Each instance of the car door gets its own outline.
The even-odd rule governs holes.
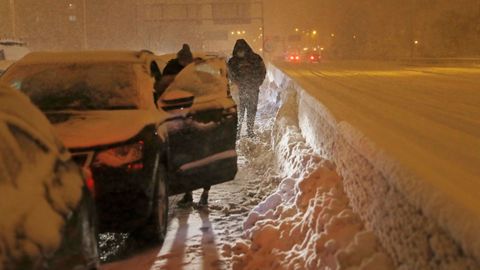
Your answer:
[[[194,99],[192,107],[186,108],[177,108],[171,112],[171,117],[167,124],[169,136],[168,150],[169,170],[169,191],[170,195],[178,194],[183,192],[232,180],[237,172],[237,155],[235,150],[237,122],[237,107],[229,92],[225,60],[221,58],[210,59],[198,61],[187,66],[175,79],[166,92],[182,90],[192,94]]]

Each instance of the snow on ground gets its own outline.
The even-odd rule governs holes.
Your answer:
[[[361,221],[349,206],[349,201],[343,190],[342,179],[335,171],[335,166],[330,162],[319,157],[305,142],[298,126],[296,95],[286,82],[278,89],[273,82],[262,89],[256,125],[258,135],[253,139],[243,137],[238,141],[237,148],[239,155],[239,171],[235,180],[221,185],[214,186],[210,192],[210,204],[208,209],[178,208],[174,205],[179,197],[171,200],[171,217],[166,240],[163,246],[142,251],[129,259],[103,265],[102,269],[289,269],[366,269],[392,269],[392,264],[373,234],[365,229]],[[193,194],[198,200],[200,190]],[[270,71],[270,78],[275,76]],[[232,89],[235,98],[236,91]]]
[[[212,187],[210,209],[175,209],[166,242],[159,253],[155,248],[129,260],[108,265],[104,269],[147,269],[151,264],[153,269],[393,269],[478,269],[476,261],[472,256],[477,241],[468,242],[462,236],[469,235],[475,240],[479,231],[472,231],[476,223],[451,220],[449,224],[458,224],[467,230],[456,231],[438,221],[434,212],[425,210],[412,195],[419,195],[419,179],[405,173],[405,168],[386,151],[383,144],[394,131],[398,131],[398,121],[390,123],[383,118],[398,116],[398,106],[394,112],[382,109],[382,95],[376,96],[369,105],[363,89],[359,85],[350,93],[344,89],[356,82],[354,77],[362,73],[361,85],[388,86],[392,80],[404,85],[395,90],[396,96],[403,96],[402,102],[413,102],[407,93],[411,94],[410,70],[399,72],[385,66],[378,70],[363,73],[359,71],[329,71],[327,78],[314,70],[303,70],[296,66],[286,72],[271,66],[268,87],[263,90],[257,125],[259,136],[255,139],[242,138],[238,144],[240,170],[235,181]],[[364,106],[372,106],[370,113],[376,111],[383,117],[369,119],[371,126],[386,124],[391,130],[384,130],[385,140],[373,141],[361,127]],[[437,108],[440,104],[435,100],[425,106],[449,111],[452,115],[442,114],[448,121],[459,116],[455,106],[465,105],[469,113],[476,112],[470,101],[461,102],[453,97],[455,105]],[[472,71],[460,70],[460,74],[435,75],[433,79],[462,80],[462,86],[475,81]],[[431,85],[431,77],[423,74],[440,71],[434,68],[412,71],[423,76],[415,82],[419,85]],[[430,113],[421,107],[406,106],[405,115],[412,116],[414,112],[424,118]],[[331,83],[339,78],[350,78],[349,84]],[[398,181],[409,182],[413,184],[406,191]],[[403,137],[401,146],[408,150],[411,146]],[[437,95],[449,95],[445,85]],[[348,97],[353,93],[362,93],[358,99]],[[419,126],[412,120],[412,129],[418,132]],[[422,165],[431,166],[430,159],[425,159]],[[471,121],[466,116],[456,124]],[[289,76],[299,80],[300,84],[292,81]],[[347,122],[349,113],[354,121]],[[354,106],[346,102],[357,100]],[[440,139],[449,134],[437,134]],[[475,138],[471,142],[475,152]],[[476,126],[469,130],[475,134]],[[429,93],[422,92],[424,99]]]
[[[276,191],[254,208],[245,221],[243,239],[232,245],[224,245],[224,256],[232,256],[232,269],[392,269],[393,265],[389,257],[383,252],[374,235],[365,229],[361,221],[349,206],[349,200],[343,190],[342,179],[335,171],[335,166],[330,162],[319,157],[305,142],[298,128],[296,91],[286,88],[283,92],[281,100],[283,104],[276,117],[272,137],[272,144],[274,148],[274,160],[272,165],[281,173],[281,181]],[[270,91],[270,100],[276,100],[277,91]]]
[[[302,134],[317,153],[333,161],[342,177],[345,190],[355,211],[378,238],[399,269],[479,269],[480,255],[480,220],[478,188],[480,137],[480,96],[477,90],[480,73],[479,66],[474,64],[412,65],[366,62],[345,62],[341,63],[323,63],[319,65],[300,65],[278,64],[280,68],[272,67],[272,76],[276,81],[295,80],[294,87],[298,94],[298,115]]]
[[[175,205],[182,196],[175,196],[170,199],[170,220],[166,239],[163,246],[153,247],[146,250],[135,250],[134,243],[130,243],[127,235],[119,235],[103,234],[101,243],[104,259],[111,261],[119,257],[127,257],[134,253],[132,257],[102,265],[102,269],[227,269],[231,269],[231,258],[223,255],[223,246],[236,241],[243,233],[243,222],[251,209],[273,191],[278,185],[280,179],[270,167],[273,156],[271,146],[270,133],[273,123],[276,107],[272,104],[263,102],[257,115],[256,130],[257,138],[251,139],[244,137],[240,139],[237,145],[237,149],[239,156],[239,169],[235,180],[222,184],[213,186],[210,192],[209,205],[208,209],[202,208],[198,209],[194,207],[180,208]],[[194,200],[198,200],[202,190],[197,190],[194,194]]]

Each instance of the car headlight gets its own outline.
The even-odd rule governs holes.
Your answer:
[[[141,160],[143,156],[144,141],[140,141],[135,143],[121,146],[105,150],[98,153],[94,159],[93,166],[105,165],[113,167],[120,167],[124,165],[129,164]]]

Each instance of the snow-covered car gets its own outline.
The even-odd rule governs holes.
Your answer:
[[[159,102],[159,106],[169,111],[172,116],[168,123],[170,161],[169,179],[175,179],[169,182],[169,194],[179,194],[187,191],[221,183],[233,179],[237,171],[236,137],[237,121],[237,107],[231,95],[227,75],[227,67],[225,58],[211,53],[195,52],[193,55],[196,60],[181,71],[167,89]],[[194,97],[192,107],[176,110],[166,102],[170,97],[182,92]],[[171,58],[175,58],[174,54],[168,54],[153,57],[161,70]]]
[[[9,39],[0,39],[0,75],[4,73],[7,68],[17,60],[29,53],[30,51],[26,45],[26,43],[21,41]]]
[[[168,195],[178,194],[205,185],[211,185],[233,179],[237,171],[235,146],[236,106],[226,92],[216,90],[226,88],[226,68],[220,70],[214,63],[206,62],[193,64],[180,73],[158,102],[153,99],[153,87],[155,78],[159,78],[159,67],[151,53],[145,51],[139,52],[115,52],[31,53],[11,66],[0,79],[27,94],[40,109],[45,112],[63,141],[73,154],[76,161],[91,172],[89,182],[93,187],[101,231],[131,232],[133,236],[145,239],[161,241],[166,233],[168,202]]]
[[[14,63],[14,61],[6,60],[0,60],[0,75],[4,73],[9,66]]]
[[[0,61],[3,60],[15,61],[21,58],[30,52],[30,51],[26,45],[26,43],[18,40],[6,39],[0,39]]]
[[[71,159],[71,155],[56,136],[51,125],[45,117],[30,101],[25,95],[4,85],[0,85],[0,253],[0,269],[95,269],[98,265],[98,257],[96,237],[96,225],[93,200],[90,193],[85,187],[84,176],[80,169]]]

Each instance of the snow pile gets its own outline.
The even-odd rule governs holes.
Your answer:
[[[377,269],[392,269],[392,264],[371,232],[365,231],[361,221],[348,205],[349,201],[343,190],[342,179],[336,173],[332,164],[316,155],[305,143],[298,127],[295,91],[286,91],[282,98],[285,102],[278,112],[272,136],[274,157],[283,176],[277,190],[253,209],[244,223],[244,239],[236,243],[231,249],[233,256],[233,269]],[[270,100],[279,100],[274,97]]]
[[[52,256],[61,243],[65,219],[69,218],[81,199],[83,180],[79,169],[69,160],[70,154],[65,151],[59,152],[60,146],[48,121],[33,105],[27,97],[6,87],[0,86],[0,106],[2,110],[0,114],[0,135],[2,143],[0,152],[0,266],[11,266],[19,262],[25,263],[28,259],[45,258]]]
[[[431,190],[420,189],[421,180],[410,176],[400,164],[387,156],[385,152],[356,128],[345,121],[339,122],[319,100],[312,96],[319,87],[334,87],[323,80],[321,84],[305,83],[304,85],[313,89],[304,89],[295,83],[291,83],[298,96],[298,105],[292,105],[297,111],[291,114],[292,123],[297,116],[300,128],[305,139],[318,155],[327,158],[335,163],[337,172],[342,176],[343,187],[350,200],[350,205],[355,213],[361,218],[367,229],[373,232],[398,269],[480,269],[477,245],[478,230],[471,230],[479,225],[469,220],[448,218],[448,224],[455,224],[456,227],[447,228],[445,220],[438,217],[447,213],[445,207],[434,203],[442,200]],[[275,67],[271,67],[278,83],[292,80]],[[432,195],[430,200],[420,205],[410,198],[414,195]],[[281,164],[284,170],[297,170],[293,163]],[[284,149],[283,157],[288,157],[295,149],[291,147]],[[426,203],[435,206],[436,212],[425,212]],[[408,187],[399,188],[399,183],[409,183]],[[279,135],[277,141],[288,139]],[[288,134],[285,131],[277,134]],[[276,151],[281,153],[282,148]]]

